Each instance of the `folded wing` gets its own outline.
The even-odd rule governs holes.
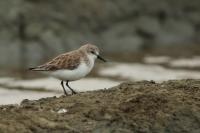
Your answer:
[[[58,56],[50,61],[44,64],[33,68],[29,68],[29,70],[36,71],[54,71],[64,69],[72,70],[77,68],[79,66],[80,62],[80,56],[75,55],[77,54],[72,54],[72,53],[70,54],[62,54]]]

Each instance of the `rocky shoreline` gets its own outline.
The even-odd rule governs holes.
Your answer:
[[[194,133],[200,131],[200,80],[175,80],[171,81],[167,81],[159,84],[152,81],[129,82],[123,83],[118,86],[105,90],[92,91],[76,94],[78,95],[55,97],[45,98],[33,101],[27,100],[23,100],[20,105],[10,105],[0,106],[0,132],[57,132],[92,132],[96,133],[103,132],[124,132],[128,133],[135,132],[153,132],[157,133],[162,132],[172,133],[179,132],[187,132]]]
[[[1,20],[0,24],[1,28],[0,35],[0,63],[1,67],[14,69],[19,68],[26,68],[31,65],[34,66],[46,60],[59,54],[77,48],[81,45],[88,42],[97,44],[105,53],[128,53],[139,52],[144,50],[148,50],[170,46],[174,47],[178,46],[180,47],[194,45],[199,47],[200,24],[200,12],[199,8],[200,2],[197,0],[184,0],[180,1],[168,0],[163,1],[155,0],[105,0],[97,1],[83,0],[71,1],[61,0],[57,1],[53,0],[7,0],[0,2],[0,14]],[[171,48],[166,52],[170,54],[173,50],[176,55],[177,53],[177,49]],[[188,50],[187,49],[183,51],[184,56]],[[178,48],[179,53],[182,51]],[[11,52],[13,56],[9,56]],[[4,59],[5,55],[8,59]]]

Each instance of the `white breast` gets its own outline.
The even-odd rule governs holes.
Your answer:
[[[62,70],[58,70],[50,73],[49,72],[50,76],[52,76],[59,79],[66,81],[71,81],[78,80],[86,76],[92,69],[94,65],[94,63],[89,65],[89,66],[84,62],[80,62],[82,63],[78,66],[79,67],[73,70],[68,70],[64,69]]]

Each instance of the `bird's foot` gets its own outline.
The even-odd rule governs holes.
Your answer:
[[[77,91],[76,93],[73,89],[72,91],[72,95],[78,94],[77,93]]]
[[[68,93],[64,93],[64,96],[69,96],[69,94]]]

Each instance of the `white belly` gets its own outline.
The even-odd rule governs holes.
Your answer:
[[[84,63],[81,63],[78,68],[77,68],[73,70],[66,70],[66,69],[54,71],[49,73],[50,76],[57,78],[61,80],[67,81],[71,81],[78,80],[84,77],[92,70],[93,66],[93,65],[88,66]]]

